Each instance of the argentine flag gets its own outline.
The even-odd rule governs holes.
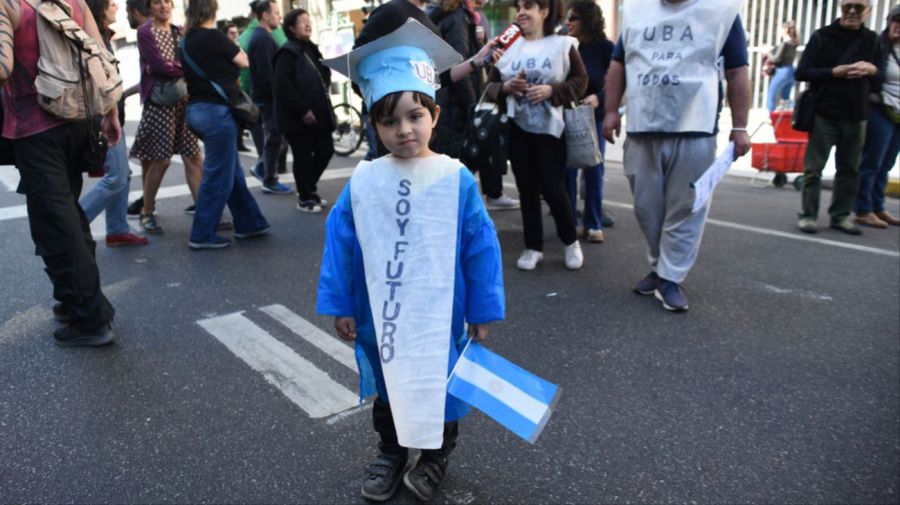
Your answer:
[[[534,443],[547,423],[559,397],[560,389],[557,385],[550,383],[510,362],[477,343],[470,341],[448,378],[447,392],[477,408],[514,433],[530,443]]]

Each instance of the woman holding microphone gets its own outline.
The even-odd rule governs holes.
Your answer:
[[[516,263],[520,270],[533,270],[543,258],[543,232],[541,197],[547,202],[556,225],[557,234],[564,246],[565,267],[573,271],[583,266],[583,255],[578,241],[573,211],[565,189],[566,146],[562,134],[565,127],[562,110],[563,105],[584,95],[588,78],[574,38],[552,34],[562,11],[559,0],[516,0],[516,21],[522,30],[522,37],[510,46],[491,71],[486,94],[488,99],[506,104],[507,113],[513,121],[510,130],[510,160],[520,197],[524,229],[525,248]]]

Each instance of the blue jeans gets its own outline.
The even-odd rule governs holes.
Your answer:
[[[603,162],[596,166],[584,169],[585,197],[584,211],[582,217],[585,229],[602,230],[602,205],[605,168]],[[566,182],[566,189],[577,221],[577,212],[578,180],[579,170],[567,167]],[[600,135],[599,140],[601,154],[605,155],[605,139]],[[602,130],[602,123],[597,122],[598,133]]]
[[[783,100],[787,102],[790,98],[791,91],[795,81],[794,76],[795,68],[791,65],[776,67],[775,73],[771,78],[768,91],[767,102],[768,109],[770,113],[776,109],[779,96]]]
[[[203,174],[196,201],[196,210],[192,227],[190,241],[197,243],[209,243],[216,237],[216,230],[226,203],[233,217],[236,233],[247,233],[267,227],[268,223],[247,187],[244,174],[238,156],[236,137],[237,128],[228,106],[203,102],[195,102],[188,105],[186,113],[186,122],[194,132],[199,132],[205,148]]]
[[[857,213],[879,212],[884,211],[885,191],[889,173],[895,162],[900,151],[900,125],[891,121],[882,111],[880,106],[873,106],[869,116],[865,145],[861,158],[859,169],[859,186],[853,210]]]
[[[81,197],[79,202],[89,222],[94,220],[102,211],[106,209],[106,229],[107,235],[121,234],[130,232],[126,217],[129,189],[130,171],[124,134],[120,141],[108,150],[104,166],[105,174],[92,189]]]

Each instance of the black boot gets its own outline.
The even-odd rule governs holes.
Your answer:
[[[458,422],[445,422],[443,446],[436,450],[422,450],[411,469],[404,476],[404,483],[407,489],[423,502],[429,501],[440,487],[447,473],[448,467],[448,457],[456,446],[458,435]]]
[[[408,450],[399,445],[390,408],[388,404],[376,398],[373,408],[373,426],[380,437],[379,446],[379,454],[376,458],[367,468],[367,475],[361,490],[361,495],[368,500],[377,501],[386,501],[396,493],[402,478],[408,459]]]

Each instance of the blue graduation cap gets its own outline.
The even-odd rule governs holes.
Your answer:
[[[388,94],[400,91],[419,91],[433,98],[439,85],[438,74],[463,61],[462,56],[432,31],[411,17],[401,27],[390,33],[343,55],[323,61],[325,65],[348,77],[359,86],[368,108]]]

